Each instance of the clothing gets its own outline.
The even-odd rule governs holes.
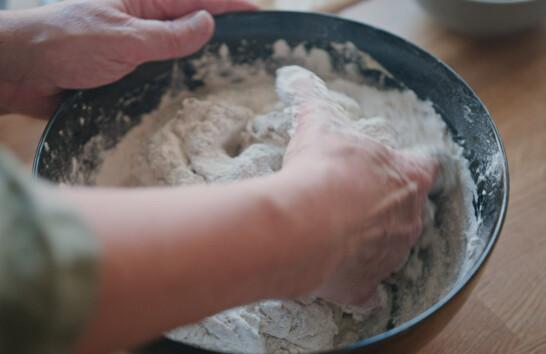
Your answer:
[[[62,200],[57,189],[45,183],[33,179],[22,171],[15,161],[5,153],[0,150],[0,353],[21,354],[60,354],[69,353],[87,320],[96,298],[98,247],[91,234],[69,205]]]

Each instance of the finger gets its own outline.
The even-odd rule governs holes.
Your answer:
[[[435,177],[433,185],[430,192],[432,196],[441,195],[448,193],[454,189],[457,184],[457,180],[459,165],[457,160],[450,155],[446,153],[436,153],[432,155],[438,163],[438,171]]]
[[[32,100],[32,106],[27,103],[19,105],[14,105],[12,113],[19,113],[31,117],[44,120],[48,120],[55,112],[62,101],[62,96],[60,95],[51,97]]]
[[[402,153],[398,154],[398,160],[397,162],[402,171],[405,172],[412,181],[417,183],[420,190],[427,194],[432,190],[440,172],[440,161],[429,154],[411,152],[409,153]]]
[[[281,68],[277,70],[276,89],[278,96],[285,107],[293,110],[295,117],[295,127],[296,134],[311,127],[317,128],[321,125],[327,125],[341,127],[346,126],[349,121],[347,114],[343,107],[335,102],[332,98],[325,82],[318,76],[314,73],[300,66],[294,65]]]
[[[408,181],[401,186],[395,188],[385,197],[381,203],[383,210],[387,211],[383,218],[383,222],[386,228],[392,231],[392,235],[400,242],[406,239],[413,243],[414,236],[420,234],[420,230],[422,218],[422,209],[427,195],[420,192],[416,182]],[[408,248],[413,244],[407,244]]]
[[[5,108],[0,107],[0,114],[15,113],[19,113],[36,118],[45,119],[49,119],[61,103],[65,95],[61,92],[52,92],[45,94],[38,94],[31,90],[19,90],[16,95],[6,94],[9,92],[13,92],[13,86],[10,84],[0,83],[0,100],[8,103]]]
[[[348,305],[364,305],[374,297],[377,291],[377,285],[380,280],[371,279],[367,274],[363,277],[358,274],[346,275],[348,274],[338,274],[333,284],[327,284],[312,294],[326,300],[339,304]]]
[[[283,67],[277,70],[276,89],[279,97],[286,107],[298,106],[311,100],[323,101],[327,101],[329,97],[328,89],[324,81],[311,71],[299,66],[294,65]]]
[[[254,11],[259,8],[249,1],[245,0],[123,0],[124,9],[129,15],[143,19],[167,20],[171,20],[179,18],[195,11],[204,10],[214,15],[230,12],[243,11]]]
[[[137,20],[134,24],[137,28],[139,35],[138,41],[134,42],[134,49],[130,52],[134,54],[136,62],[141,63],[152,61],[164,60],[187,56],[196,52],[204,46],[210,39],[214,32],[214,20],[209,12],[203,11],[199,11],[190,15],[180,19],[172,21]]]
[[[411,165],[409,169],[410,175],[414,177],[424,191],[433,197],[446,194],[453,190],[456,186],[459,167],[459,163],[456,159],[446,152],[433,149],[427,149],[422,151],[409,153],[408,155]]]
[[[380,280],[371,282],[366,276],[364,280],[358,278],[354,280],[353,284],[344,291],[339,293],[337,299],[333,299],[335,302],[347,305],[358,306],[364,306],[376,295],[377,291],[377,286]],[[363,286],[363,282],[368,282],[367,286]]]

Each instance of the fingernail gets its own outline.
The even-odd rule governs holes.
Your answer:
[[[195,27],[199,27],[208,26],[210,16],[208,12],[204,10],[200,10],[192,14],[187,17],[187,20],[191,26]]]

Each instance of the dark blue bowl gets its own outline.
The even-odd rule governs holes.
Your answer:
[[[374,353],[413,352],[435,336],[463,304],[485,264],[499,236],[507,210],[509,191],[508,166],[501,139],[488,111],[478,97],[459,76],[439,60],[417,47],[391,34],[363,24],[325,15],[290,12],[263,12],[225,15],[217,18],[217,32],[209,48],[213,50],[219,43],[226,43],[235,55],[235,61],[246,62],[269,58],[272,53],[272,44],[282,38],[292,45],[304,43],[331,51],[331,42],[352,42],[357,48],[366,52],[384,66],[396,79],[387,84],[395,88],[406,87],[414,91],[420,98],[430,100],[446,122],[456,140],[462,145],[478,190],[474,203],[477,215],[481,221],[478,232],[487,245],[475,262],[445,296],[427,310],[400,326],[335,352],[357,351]],[[157,107],[163,94],[173,87],[172,70],[175,64],[181,73],[177,82],[185,89],[191,89],[201,84],[192,78],[193,69],[188,59],[145,64],[132,74],[115,84],[92,90],[76,92],[66,99],[50,121],[44,133],[35,158],[34,174],[61,183],[70,173],[72,159],[82,153],[84,145],[99,133],[107,137],[107,146],[114,146],[128,130],[139,122],[142,116]],[[142,354],[212,353],[163,339],[161,339],[136,352]],[[370,80],[385,80],[381,73],[363,69],[361,74]],[[80,164],[91,170],[96,167],[97,161],[83,159]],[[128,121],[119,118],[124,115],[132,118]]]

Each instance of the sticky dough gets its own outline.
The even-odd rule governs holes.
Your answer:
[[[183,101],[182,108],[173,120],[168,122],[151,137],[148,160],[158,179],[162,179],[165,184],[187,184],[199,182],[220,182],[267,174],[280,169],[284,151],[281,147],[275,148],[261,144],[249,144],[253,137],[252,133],[246,131],[248,123],[254,118],[253,113],[247,108],[220,103],[216,103],[190,98]],[[167,145],[164,141],[172,141]]]
[[[281,168],[286,145],[289,141],[294,120],[291,109],[292,103],[286,94],[281,111],[261,116],[254,121],[256,115],[248,108],[224,102],[205,101],[194,98],[185,99],[182,103],[182,108],[173,119],[152,135],[147,150],[147,160],[155,174],[155,178],[168,185],[206,182],[210,183],[227,181],[270,174]],[[354,100],[340,93],[329,91],[323,81],[311,72],[299,67],[288,67],[286,71],[280,71],[277,87],[290,84],[292,79],[304,74],[311,75],[322,88],[321,98],[326,99],[341,107],[348,118],[352,120],[356,130],[369,135],[392,147],[396,147],[396,132],[384,118],[362,119],[359,106]]]

